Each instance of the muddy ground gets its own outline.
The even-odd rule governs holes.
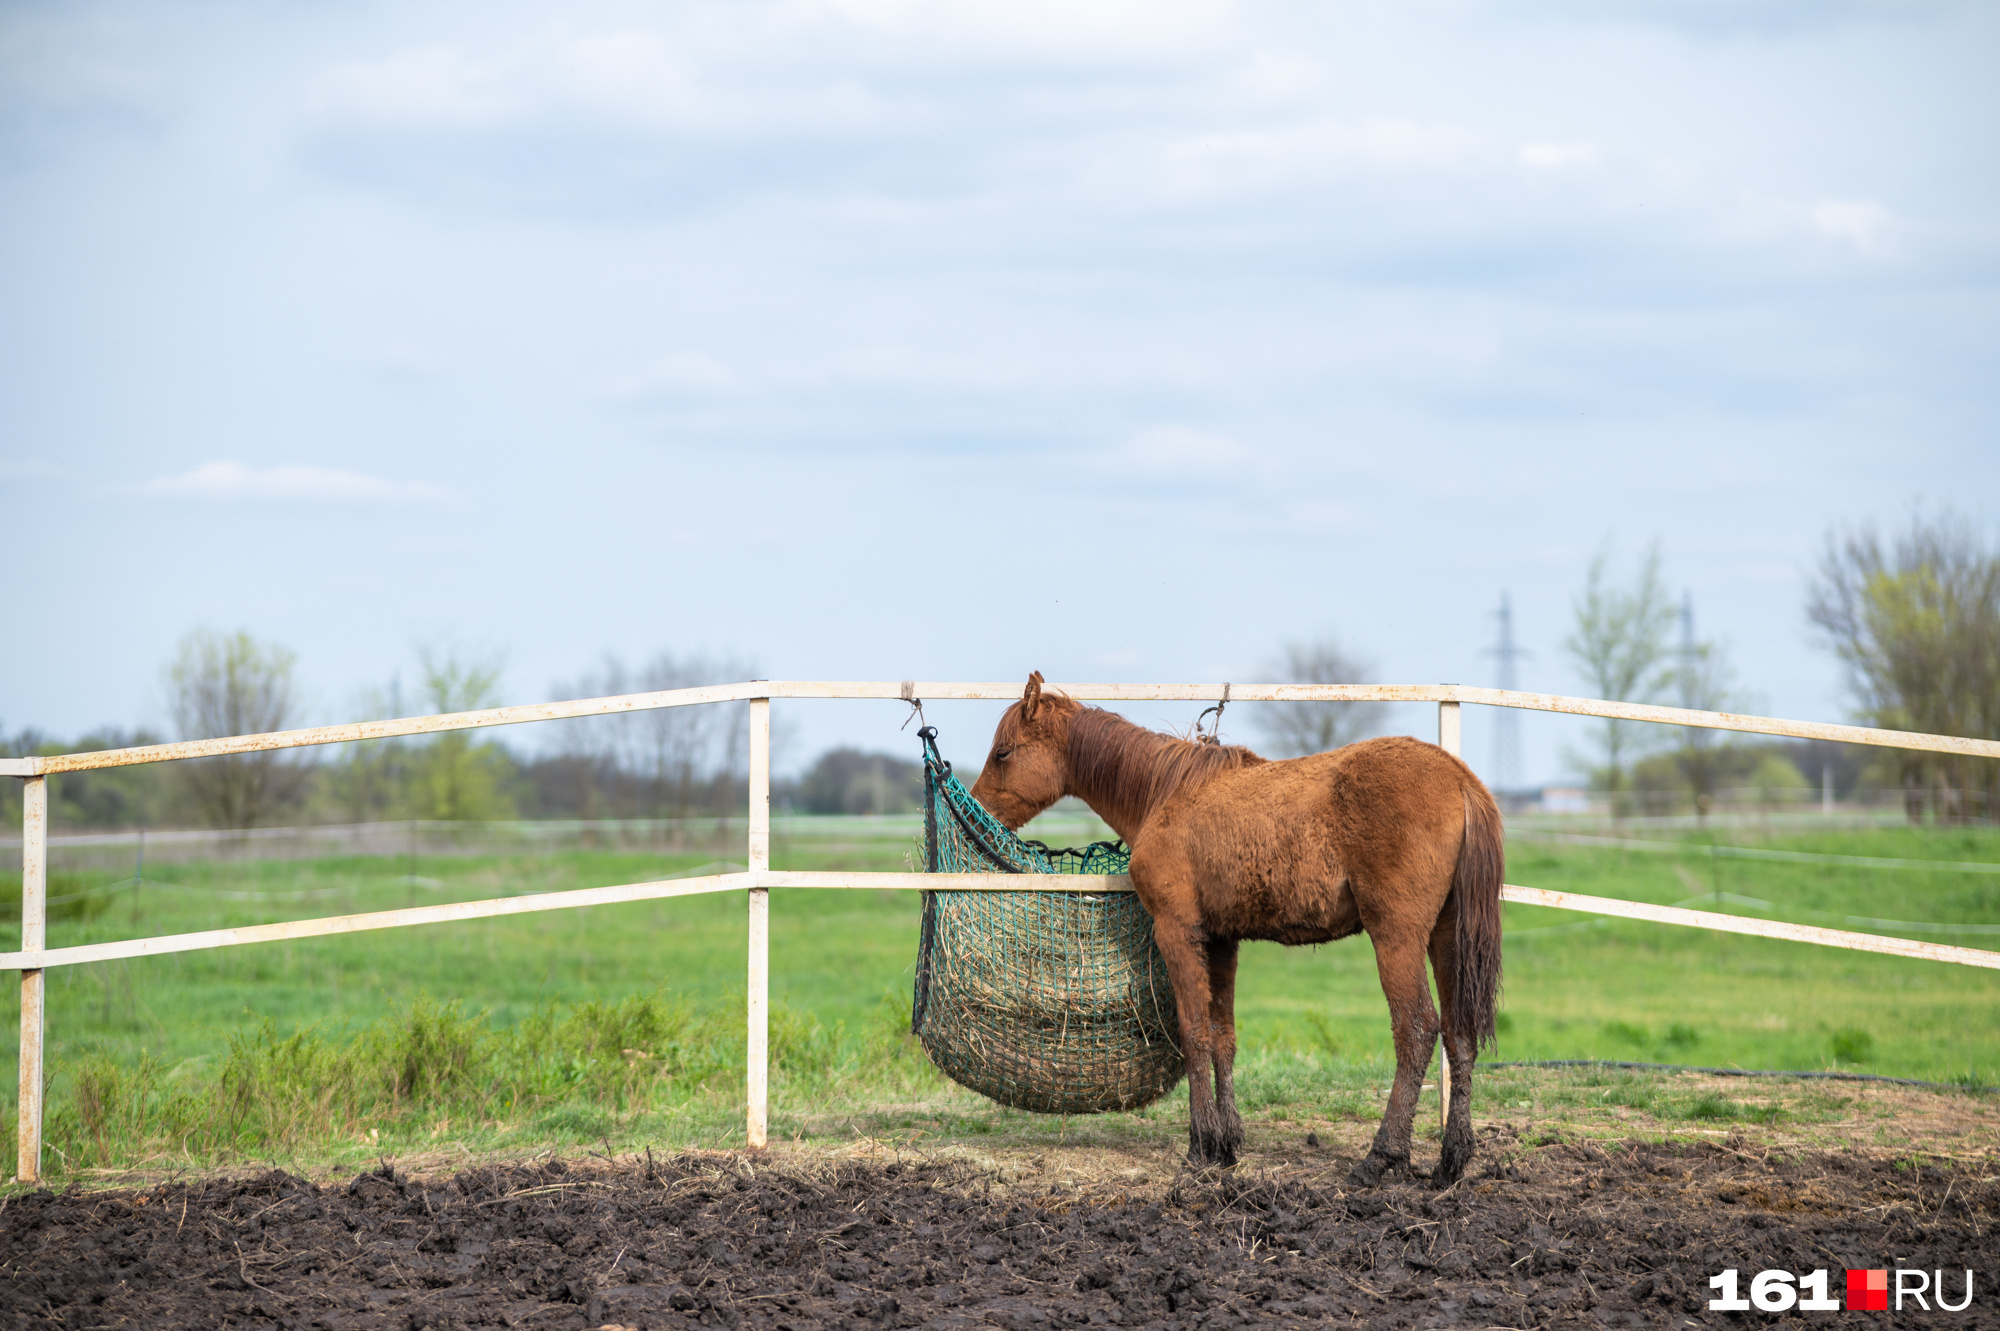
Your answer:
[[[1783,1153],[1743,1142],[1525,1145],[1496,1129],[1464,1182],[1442,1194],[1409,1179],[1357,1191],[1343,1185],[1351,1153],[1307,1146],[1280,1166],[1198,1177],[1154,1167],[1065,1183],[1051,1172],[905,1154],[901,1159],[702,1156],[536,1161],[419,1178],[388,1168],[316,1184],[282,1172],[157,1184],[138,1191],[18,1194],[0,1206],[0,1324],[12,1327],[260,1327],[805,1328],[1326,1325],[1477,1327],[1881,1324],[1882,1313],[1710,1314],[1708,1277],[1722,1269],[1828,1269],[1837,1296],[1847,1267],[1973,1268],[1977,1295],[1967,1313],[1904,1314],[1927,1327],[2000,1326],[2000,1187],[1989,1158],[1916,1164],[1856,1149]]]

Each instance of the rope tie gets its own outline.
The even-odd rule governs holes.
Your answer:
[[[914,695],[914,680],[902,680],[900,684],[900,699],[910,705],[912,710],[906,717],[898,731],[906,729],[911,719],[924,719],[922,700]],[[920,731],[927,727],[920,725]]]
[[[1196,719],[1194,741],[1201,744],[1220,745],[1219,730],[1222,717],[1230,696],[1231,684],[1226,682],[1223,689],[1221,700],[1214,706],[1204,710]],[[1204,732],[1202,722],[1212,714],[1214,718],[1213,727]]]

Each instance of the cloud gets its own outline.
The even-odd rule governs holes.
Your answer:
[[[354,62],[335,67],[321,82],[314,99],[314,109],[330,119],[355,120],[378,124],[470,126],[491,123],[505,117],[518,104],[489,69],[482,69],[463,52],[453,47],[431,46],[400,51],[373,62]]]
[[[1885,208],[1871,200],[1822,199],[1813,205],[1811,212],[1812,221],[1821,233],[1831,238],[1844,240],[1861,252],[1873,252],[1881,246],[1883,231],[1890,221],[1890,214]]]
[[[739,375],[723,362],[705,353],[691,350],[670,353],[661,357],[616,393],[620,397],[642,399],[657,397],[706,396],[730,393],[743,386]]]
[[[241,502],[309,502],[374,504],[451,502],[459,497],[454,492],[419,482],[399,482],[352,471],[299,465],[258,469],[227,460],[211,461],[180,475],[155,479],[144,487],[146,493],[168,497]]]
[[[885,108],[855,83],[826,76],[778,80],[720,40],[691,41],[673,31],[621,31],[581,35],[554,28],[523,37],[495,54],[481,56],[454,45],[405,48],[374,61],[345,63],[328,71],[310,96],[310,111],[321,124],[405,131],[462,131],[571,122],[653,132],[717,134],[776,128],[823,131],[835,125],[876,124]]]
[[[1572,23],[1651,27],[1699,38],[1731,40],[1747,36],[1767,38],[1797,37],[1844,27],[1860,26],[1913,25],[1932,20],[1958,6],[1960,0],[1541,0],[1534,8]]]
[[[1359,172],[1452,173],[1485,164],[1492,154],[1478,136],[1453,125],[1378,118],[1355,121],[1317,120],[1238,131],[1199,134],[1167,145],[1160,161],[1161,182],[1170,196],[1226,195],[1246,190],[1291,186]]]
[[[1248,451],[1234,439],[1183,425],[1165,425],[1147,429],[1131,439],[1113,455],[1113,467],[1158,477],[1192,477],[1238,466],[1248,458]]]
[[[916,388],[928,391],[972,392],[997,391],[1022,387],[1035,378],[1032,366],[1023,359],[956,354],[948,351],[920,349],[900,344],[889,343],[848,348],[829,357],[820,373],[827,383],[865,388]]]
[[[1589,143],[1526,143],[1518,149],[1517,158],[1524,166],[1544,170],[1589,167],[1597,164],[1600,154],[1596,145]]]
[[[903,119],[909,108],[895,92],[1020,70],[1151,69],[1202,64],[1237,26],[1230,4],[1208,0],[1174,3],[964,2],[960,0],[778,0],[777,4],[730,0],[722,4],[693,3],[653,13],[647,25],[581,32],[560,21],[477,51],[453,43],[412,46],[328,69],[311,92],[311,110],[322,119],[413,129],[468,128],[570,116],[658,129],[699,127],[708,132],[776,127],[823,130],[832,122],[883,128]]]

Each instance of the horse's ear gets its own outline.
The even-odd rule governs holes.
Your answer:
[[[1040,706],[1043,680],[1042,672],[1036,671],[1031,673],[1026,685],[1022,700],[1022,720],[1027,723],[1033,720]]]

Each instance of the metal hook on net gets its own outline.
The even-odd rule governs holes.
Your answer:
[[[1224,686],[1221,700],[1215,705],[1206,709],[1198,715],[1194,729],[1195,742],[1203,744],[1219,744],[1219,728],[1223,713],[1229,700],[1231,685],[1226,682]],[[1203,723],[1211,714],[1215,718],[1212,727],[1204,731]]]
[[[913,680],[903,680],[900,684],[900,699],[911,706],[912,710],[898,730],[906,729],[911,719],[924,720],[923,705],[921,699],[915,697]],[[920,730],[926,727],[920,726]]]

